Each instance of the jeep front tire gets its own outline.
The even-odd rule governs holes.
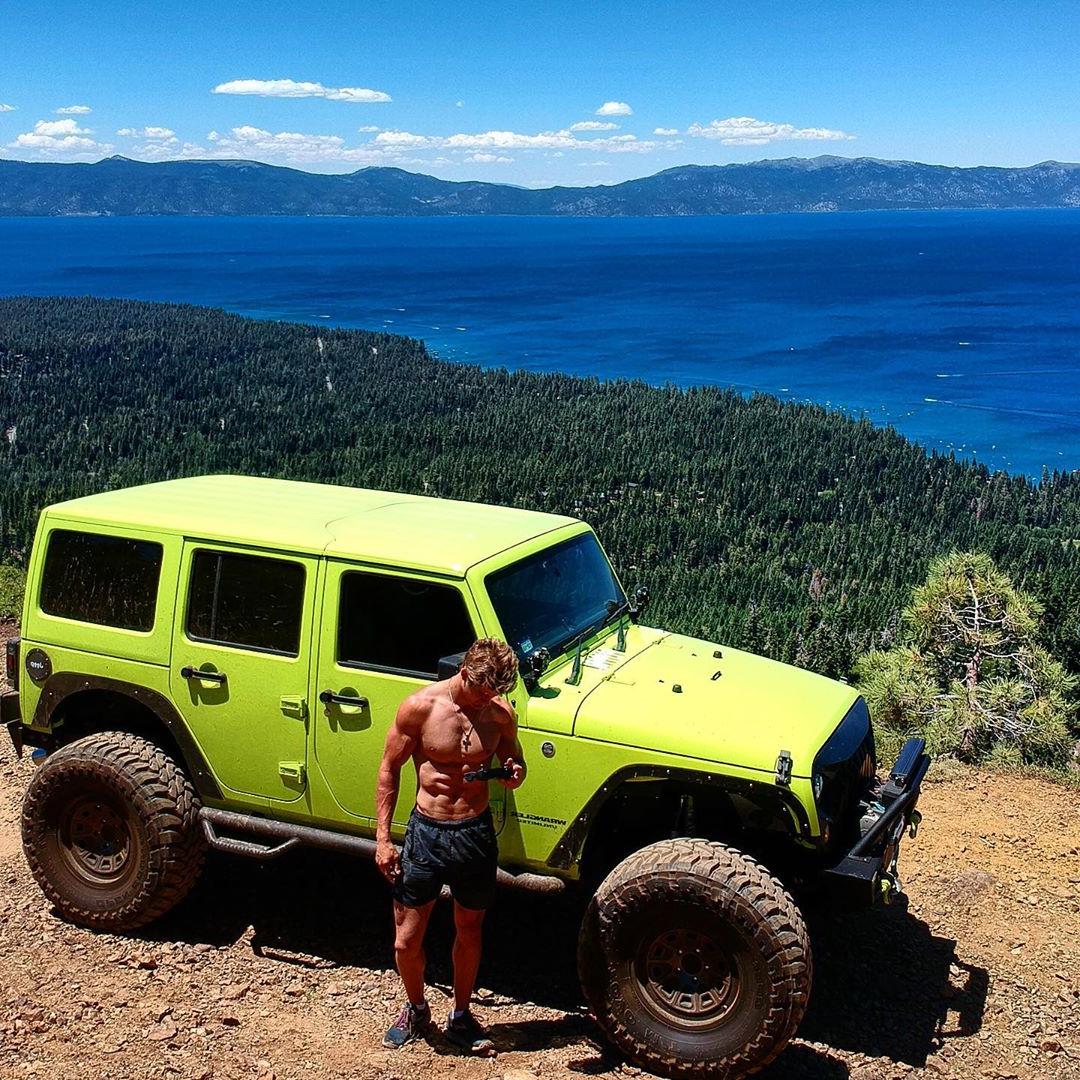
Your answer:
[[[137,735],[109,730],[74,741],[47,758],[32,777],[22,805],[22,843],[33,877],[64,919],[93,929],[116,931],[137,928],[163,915],[185,896],[199,876],[206,848],[198,824],[199,801],[187,776],[160,747]]]
[[[778,881],[754,860],[720,843],[683,838],[653,844],[628,857],[607,876],[588,905],[579,940],[578,963],[583,990],[601,1028],[618,1049],[640,1067],[670,1077],[737,1077],[755,1071],[776,1057],[793,1036],[805,1010],[811,985],[811,952],[804,922],[793,900]]]

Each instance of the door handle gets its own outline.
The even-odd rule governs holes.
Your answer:
[[[342,705],[350,706],[362,709],[368,707],[368,700],[366,697],[345,695],[335,693],[330,690],[324,690],[319,694],[319,699],[323,704],[328,705],[332,703]]]
[[[188,666],[181,668],[180,674],[183,679],[196,679],[202,681],[208,681],[220,684],[225,684],[227,680],[226,674],[222,672],[204,671]]]

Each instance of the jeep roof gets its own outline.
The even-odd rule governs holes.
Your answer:
[[[360,559],[364,561],[461,577],[475,564],[546,533],[581,524],[573,518],[533,511],[391,492],[280,479],[234,475],[211,475],[176,479],[101,493],[51,505],[47,515],[89,523],[136,527],[143,531],[176,532],[211,540],[229,540],[276,549]]]

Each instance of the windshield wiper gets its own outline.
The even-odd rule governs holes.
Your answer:
[[[631,607],[630,601],[627,598],[620,601],[614,600],[608,600],[607,605],[609,609],[608,613],[604,621],[606,622],[614,619],[629,611]]]
[[[611,600],[607,602],[608,612],[600,619],[595,621],[569,639],[560,646],[559,651],[564,652],[574,647],[574,660],[571,674],[565,682],[569,685],[579,685],[582,671],[582,653],[585,640],[625,611],[629,610],[629,605],[627,601]]]
[[[616,651],[625,652],[626,646],[626,623],[621,621],[622,616],[628,614],[634,614],[631,602],[628,598],[624,598],[621,602],[609,601],[610,610],[606,621],[620,620],[616,645]]]

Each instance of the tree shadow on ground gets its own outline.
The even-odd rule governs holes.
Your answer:
[[[762,1076],[837,1080],[849,1074],[844,1064],[806,1042],[921,1067],[948,1039],[980,1030],[988,987],[987,971],[960,962],[953,940],[935,936],[927,925],[900,906],[837,917],[814,907],[808,913],[815,958],[814,990],[799,1038]],[[231,946],[253,928],[251,947],[256,954],[307,968],[359,967],[383,971],[393,968],[390,892],[371,863],[345,856],[302,850],[266,864],[213,855],[201,882],[181,908],[137,935],[144,939]],[[578,895],[550,896],[503,889],[487,919],[479,997],[503,1049],[539,1050],[559,1045],[590,1043],[590,1050],[572,1065],[573,1071],[589,1074],[611,1070],[619,1059],[599,1041],[599,1032],[585,1014],[576,974],[576,937],[584,902]],[[427,938],[429,982],[448,994],[451,980],[452,911],[449,903],[438,903]],[[560,1020],[500,1021],[505,1000],[567,1012]]]

